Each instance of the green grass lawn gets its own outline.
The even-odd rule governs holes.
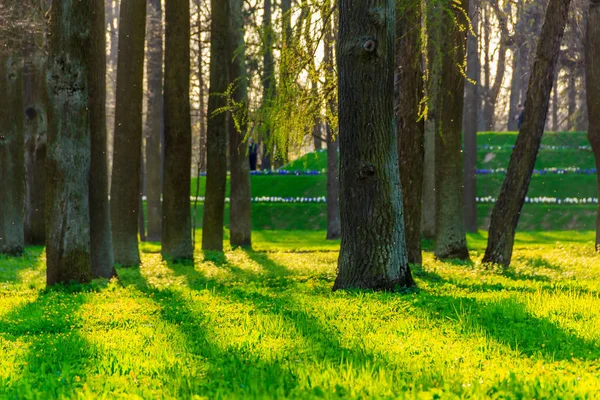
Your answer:
[[[595,398],[600,391],[600,275],[591,232],[557,232],[518,234],[513,266],[505,272],[484,270],[479,263],[485,242],[484,233],[468,237],[474,263],[441,263],[426,253],[424,267],[412,270],[420,289],[406,294],[331,292],[337,260],[337,243],[323,243],[324,232],[266,232],[255,235],[256,247],[265,251],[228,251],[223,255],[197,253],[194,264],[163,263],[155,245],[144,245],[142,268],[119,269],[119,280],[45,291],[43,249],[29,247],[24,258],[0,258],[0,398],[38,399],[103,398],[419,398],[508,398]]]

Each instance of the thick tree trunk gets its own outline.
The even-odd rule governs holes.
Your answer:
[[[263,13],[263,30],[264,38],[263,75],[262,79],[263,83],[263,109],[269,107],[275,93],[274,76],[273,36],[272,23],[272,4],[271,0],[264,0]],[[263,133],[262,146],[263,150],[262,154],[261,167],[262,170],[271,170],[271,153],[270,132],[268,128]]]
[[[355,288],[381,290],[392,290],[399,286],[409,287],[414,285],[407,259],[405,243],[402,199],[398,166],[398,152],[395,131],[394,104],[395,40],[395,13],[393,0],[374,0],[366,2],[356,2],[352,0],[340,0],[340,27],[338,44],[340,153],[342,158],[340,171],[342,238],[337,277],[333,290]]]
[[[478,38],[469,32],[467,40],[467,79],[465,85],[465,105],[463,119],[464,141],[464,194],[465,226],[468,232],[477,232],[478,227],[477,220],[476,185],[477,153],[477,129],[480,106],[479,88],[480,86],[480,64],[478,48]],[[479,19],[479,0],[471,0],[469,13],[474,33],[478,31]]]
[[[25,218],[24,224],[25,236],[25,244],[34,245],[45,245],[45,169],[47,130],[46,101],[47,97],[45,81],[46,58],[42,51],[35,51],[35,46],[32,44],[25,49],[24,79],[25,123],[24,127],[26,179],[25,190]]]
[[[403,200],[406,243],[408,262],[412,264],[421,264],[422,260],[421,241],[421,204],[423,185],[424,146],[424,121],[420,115],[420,107],[423,91],[421,41],[421,1],[403,2],[402,8],[397,9],[397,23],[396,30],[398,39],[396,52],[397,66],[396,88],[397,131],[399,155],[399,167]]]
[[[87,62],[89,66],[88,84],[89,90],[89,121],[91,152],[90,177],[89,181],[90,235],[91,244],[90,248],[91,266],[91,272],[94,277],[110,278],[116,274],[114,267],[114,257],[111,227],[110,207],[108,196],[108,161],[106,111],[106,33],[104,27],[104,8],[101,2],[92,2],[92,20],[90,24],[91,39]]]
[[[148,93],[145,136],[146,140],[146,166],[145,170],[146,176],[147,218],[147,232],[148,240],[152,242],[161,242],[162,216],[161,191],[162,187],[162,167],[163,161],[161,145],[164,125],[163,112],[163,28],[161,0],[148,0],[147,39],[147,67]]]
[[[165,128],[164,152],[163,213],[162,236],[162,257],[176,260],[193,259],[194,251],[191,232],[190,197],[192,144],[190,93],[190,6],[188,0],[168,0],[166,7],[164,106]]]
[[[130,0],[121,3],[119,34],[119,56],[118,60],[113,161],[111,196],[111,217],[115,262],[127,266],[136,266],[140,264],[138,244],[139,195],[141,186],[140,177],[142,138],[143,78],[145,25],[146,21],[146,0]]]
[[[459,66],[465,58],[466,30],[460,28],[460,25],[465,26],[469,23],[463,11],[468,9],[468,0],[462,0],[460,4],[454,6],[453,15],[446,13],[442,14],[441,57],[442,68],[436,109],[439,117],[436,121],[435,152],[435,185],[436,201],[435,256],[439,259],[469,259],[469,254],[466,241],[464,209],[462,139],[463,104],[465,79]]]
[[[91,277],[89,191],[91,153],[88,78],[90,71],[87,64],[91,45],[91,32],[90,27],[94,21],[92,1],[88,0],[77,1],[64,0],[59,7],[52,7],[50,44],[47,77],[48,91],[51,95],[49,100],[48,117],[49,125],[46,170],[46,233],[47,285],[53,285],[57,283],[74,281],[87,282]]]
[[[251,207],[250,168],[247,152],[247,143],[245,139],[247,128],[248,98],[245,52],[244,29],[242,17],[242,8],[243,4],[241,0],[229,0],[231,16],[230,21],[230,57],[232,61],[230,67],[230,80],[235,86],[233,94],[233,99],[239,106],[229,118],[229,145],[231,172],[230,180],[231,190],[230,217],[230,242],[232,246],[250,247],[252,226]]]
[[[210,80],[208,111],[209,119],[207,129],[207,173],[206,190],[203,223],[202,248],[206,250],[223,251],[223,232],[226,180],[227,162],[227,149],[228,127],[227,114],[222,112],[214,115],[215,111],[227,106],[227,100],[222,96],[217,95],[226,91],[230,81],[228,71],[224,70],[224,66],[232,64],[229,55],[229,29],[230,5],[228,1],[212,0]]]
[[[23,61],[21,57],[8,55],[0,55],[0,186],[0,254],[20,255],[24,249],[24,200],[25,178],[24,139],[23,112]]]
[[[531,76],[525,107],[525,117],[513,151],[504,182],[499,196],[492,213],[488,242],[483,262],[508,266],[511,260],[515,234],[520,214],[526,195],[544,130],[561,42],[568,15],[570,0],[550,0],[538,45],[536,57]]]
[[[588,138],[592,147],[595,156],[596,168],[600,171],[600,0],[591,0],[589,9],[586,32],[585,49],[585,58],[586,88],[589,126],[588,131]],[[596,251],[600,251],[600,204],[596,221]],[[598,174],[598,188],[600,194],[600,174]]]

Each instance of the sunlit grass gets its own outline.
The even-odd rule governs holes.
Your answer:
[[[336,269],[338,243],[325,244],[322,231],[310,234],[272,231],[255,234],[255,246],[263,251],[228,250],[223,254],[197,252],[195,263],[172,264],[161,261],[158,245],[144,244],[141,269],[119,269],[119,279],[45,291],[42,249],[29,249],[24,259],[0,258],[0,381],[0,398],[280,398],[483,398],[594,398],[600,391],[600,275],[597,256],[593,250],[593,234],[569,232],[530,233],[518,236],[513,266],[507,271],[486,271],[479,262],[485,246],[485,234],[470,235],[473,263],[442,263],[426,253],[424,266],[412,268],[420,289],[409,293],[330,292]]]

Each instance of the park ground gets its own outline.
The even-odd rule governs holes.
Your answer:
[[[255,251],[229,250],[222,254],[197,252],[195,263],[177,264],[162,261],[157,244],[143,244],[142,268],[118,268],[118,279],[46,290],[43,248],[28,248],[23,258],[0,258],[0,398],[48,399],[57,398],[320,398],[507,398],[595,398],[600,392],[600,276],[592,232],[531,232],[518,235],[513,265],[506,271],[484,269],[480,263],[485,243],[485,233],[469,235],[472,263],[447,263],[436,261],[428,251],[423,266],[412,268],[419,289],[396,293],[332,292],[339,242],[325,243],[323,231],[259,231],[254,233]]]

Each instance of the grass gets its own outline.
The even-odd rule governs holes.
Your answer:
[[[151,244],[144,247],[142,268],[119,270],[119,280],[44,290],[44,256],[41,248],[28,248],[24,258],[0,258],[0,362],[0,398],[284,398],[594,398],[600,391],[600,373],[597,361],[600,356],[600,275],[597,256],[593,251],[593,233],[558,232],[520,234],[517,239],[514,265],[506,272],[486,270],[479,265],[485,234],[469,236],[474,263],[441,263],[426,253],[424,267],[412,269],[420,289],[406,294],[331,292],[337,257],[336,244],[322,244],[323,233],[306,235],[272,232],[255,238],[261,252],[229,250],[224,255],[197,253],[195,263],[177,264],[163,262]]]

